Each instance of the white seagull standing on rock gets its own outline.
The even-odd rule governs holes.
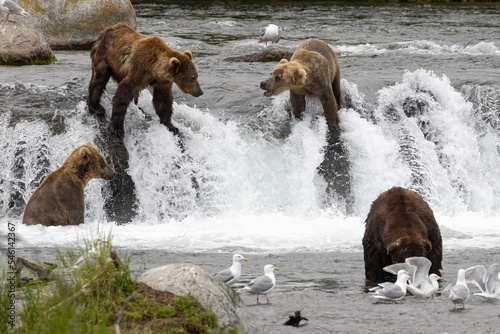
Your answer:
[[[241,261],[248,261],[248,259],[244,258],[242,255],[238,254],[234,254],[232,259],[233,263],[231,267],[227,269],[221,271],[215,274],[214,277],[225,283],[229,285],[231,285],[239,281],[239,280],[241,276]]]
[[[264,267],[264,271],[265,275],[258,277],[250,282],[249,284],[244,287],[241,291],[247,291],[252,294],[257,294],[257,303],[259,303],[259,295],[266,295],[267,302],[269,305],[269,300],[267,294],[271,292],[276,286],[276,281],[274,271],[279,269],[270,264],[269,264]]]
[[[265,42],[267,48],[267,42],[272,42],[270,43],[276,44],[279,40],[279,28],[277,25],[273,24],[269,24],[261,35],[259,40],[258,43],[262,43]]]
[[[20,15],[27,16],[28,13],[14,2],[10,0],[0,0],[0,9],[1,11],[6,13],[7,15],[4,22],[8,22],[9,15],[12,14],[16,14]]]

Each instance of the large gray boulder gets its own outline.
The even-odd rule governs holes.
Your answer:
[[[22,7],[28,13],[28,17],[16,17],[15,20],[43,33],[46,39],[53,50],[82,49],[89,49],[103,28],[122,22],[136,28],[136,17],[135,12],[130,0],[21,0],[17,0],[18,5]]]
[[[57,60],[49,45],[42,35],[36,31],[16,22],[11,21],[7,22],[2,21],[0,24],[0,65],[20,65],[43,64],[47,64]]]
[[[250,324],[243,302],[237,292],[226,284],[219,281],[198,266],[191,264],[171,264],[159,267],[147,271],[139,277],[138,281],[142,282],[155,290],[164,291],[168,291],[174,294],[182,296],[191,296],[198,300],[204,307],[212,311],[218,316],[219,324],[223,326],[234,327],[239,327],[242,334],[248,330],[247,325]]]

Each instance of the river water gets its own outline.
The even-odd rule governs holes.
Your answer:
[[[112,233],[114,246],[121,252],[134,255],[132,264],[137,272],[165,263],[182,262],[196,263],[213,272],[225,267],[233,252],[240,252],[251,260],[244,268],[242,284],[261,274],[264,264],[272,263],[281,269],[277,274],[278,288],[269,296],[273,304],[253,307],[254,297],[242,295],[253,317],[257,333],[290,333],[290,329],[281,325],[298,307],[311,321],[300,330],[309,333],[356,332],[496,332],[499,312],[498,303],[485,303],[473,296],[467,311],[450,313],[451,305],[444,296],[427,301],[409,298],[400,305],[378,305],[365,291],[361,241],[364,231],[364,220],[374,199],[392,186],[403,186],[419,192],[427,200],[434,211],[443,236],[445,278],[451,282],[458,268],[499,262],[500,220],[500,5],[379,5],[324,2],[231,2],[143,1],[135,6],[139,33],[161,36],[173,49],[192,51],[204,94],[196,99],[174,88],[174,124],[180,129],[180,140],[158,122],[147,89],[141,93],[138,107],[131,105],[126,116],[124,145],[130,156],[128,173],[134,184],[135,200],[129,222],[113,220],[108,202],[112,193],[108,182],[94,179],[86,188],[86,224],[78,227],[48,227],[16,225],[18,254],[42,258],[49,257],[55,246],[72,246],[80,239]],[[87,113],[85,101],[92,68],[88,51],[56,51],[57,62],[48,66],[0,67],[0,143],[2,148],[0,192],[0,214],[2,222],[20,223],[24,206],[41,179],[63,162],[71,150],[87,141],[102,142],[101,129],[105,124]],[[350,203],[344,203],[328,193],[328,176],[317,172],[328,150],[327,129],[320,102],[310,98],[302,120],[291,119],[287,92],[274,98],[265,98],[258,84],[267,77],[277,63],[226,62],[224,58],[262,51],[266,46],[257,43],[258,36],[269,22],[280,26],[281,40],[274,47],[292,52],[307,38],[319,38],[330,44],[338,56],[342,80],[341,136],[349,161]],[[110,83],[102,101],[109,114],[116,83]]]

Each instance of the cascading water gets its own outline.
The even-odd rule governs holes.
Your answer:
[[[425,70],[404,73],[401,82],[381,89],[374,104],[367,102],[354,84],[342,79],[344,109],[340,111],[342,136],[349,160],[352,197],[352,215],[346,215],[339,203],[325,201],[327,184],[318,169],[324,158],[327,128],[319,103],[309,102],[310,110],[300,122],[289,118],[287,96],[279,96],[254,119],[242,125],[233,120],[221,121],[206,111],[175,103],[174,119],[182,134],[177,138],[156,120],[147,90],[141,96],[140,109],[132,105],[127,115],[124,144],[130,156],[128,173],[133,181],[137,203],[135,215],[130,223],[114,227],[104,204],[111,195],[107,181],[92,180],[86,190],[86,220],[90,226],[97,224],[110,227],[115,233],[115,242],[124,246],[184,249],[208,249],[240,246],[258,250],[266,245],[280,243],[279,249],[359,249],[358,239],[363,231],[362,223],[372,201],[382,192],[393,186],[403,186],[420,192],[439,216],[460,220],[469,212],[482,217],[494,217],[500,214],[500,175],[498,90],[465,86],[461,92],[454,89],[447,78]],[[23,118],[14,112],[1,113],[3,156],[0,167],[4,172],[0,196],[1,214],[16,222],[21,220],[23,207],[45,174],[61,165],[72,149],[91,138],[100,138],[99,121],[87,114],[84,102],[80,100],[74,109],[60,110],[56,102],[55,112]],[[71,95],[68,91],[27,85],[21,88],[33,96],[51,94],[56,98]],[[83,227],[54,227],[51,233],[67,235],[67,229]],[[139,242],[131,235],[147,233],[150,243]],[[21,229],[28,234],[40,232],[40,226]],[[54,234],[45,236],[53,241]],[[4,93],[10,88],[3,85]]]

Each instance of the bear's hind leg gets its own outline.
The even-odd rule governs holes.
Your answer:
[[[153,96],[153,104],[156,112],[160,119],[160,123],[168,127],[169,131],[173,132],[176,135],[180,131],[176,127],[172,125],[171,120],[173,110],[172,106],[173,102],[172,88],[172,84],[167,85],[159,85],[154,87]]]
[[[92,76],[91,80],[89,84],[89,93],[87,103],[89,110],[89,112],[98,116],[102,116],[105,115],[105,110],[100,103],[101,96],[111,76],[111,72],[107,62],[103,61],[98,64],[93,64],[92,72]]]
[[[324,110],[324,115],[327,121],[328,126],[330,131],[330,135],[334,137],[338,137],[340,133],[339,124],[339,119],[337,105],[336,100],[332,93],[328,93],[325,95],[320,97],[321,102]]]
[[[123,138],[124,134],[124,121],[126,113],[128,106],[133,99],[138,96],[139,90],[135,82],[129,78],[124,78],[119,84],[115,94],[113,98],[113,109],[108,128],[113,135],[119,138]]]
[[[332,83],[332,87],[333,93],[334,94],[337,105],[337,109],[341,109],[340,99],[341,95],[340,79],[340,75],[337,75]]]

